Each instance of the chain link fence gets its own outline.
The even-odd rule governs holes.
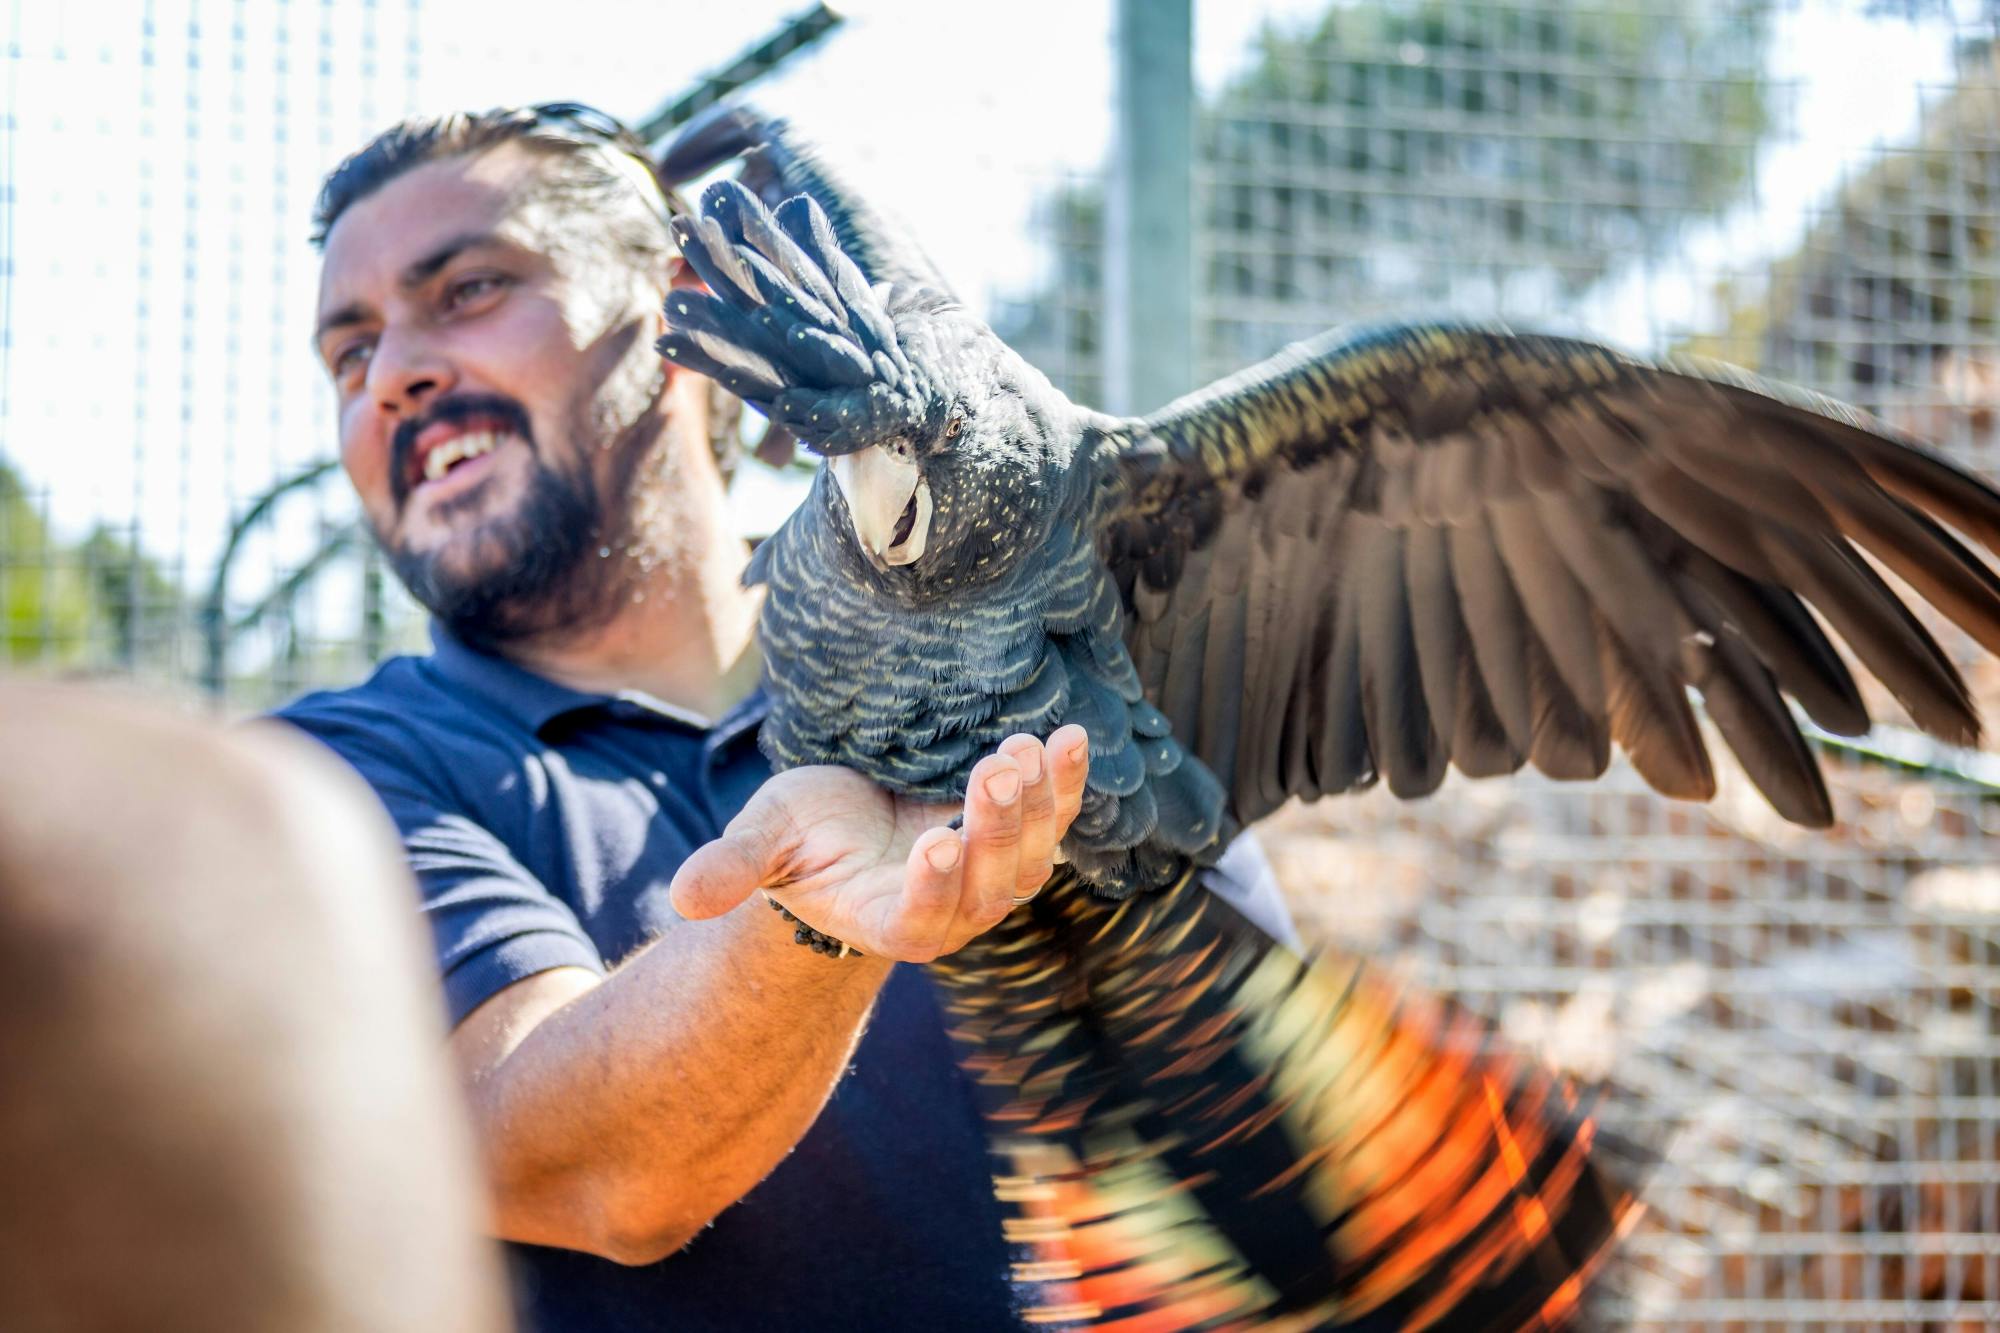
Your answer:
[[[1993,282],[2000,271],[2000,79],[1993,14],[1724,3],[1712,4],[1345,5],[1263,36],[1240,71],[1209,98],[1198,175],[1197,248],[1203,259],[1198,348],[1213,375],[1335,320],[1446,311],[1610,336],[1645,352],[1713,354],[1859,403],[1991,473],[2000,383]],[[1452,783],[1433,800],[1405,807],[1382,795],[1289,812],[1268,833],[1300,912],[1323,938],[1357,940],[1490,1016],[1510,1037],[1611,1086],[1607,1123],[1665,1150],[1607,1308],[1619,1325],[1648,1329],[1967,1329],[2000,1324],[2000,874],[1987,856],[2000,819],[1992,789],[1952,762],[1920,772],[1850,759],[1834,766],[1839,827],[1821,836],[1784,827],[1739,778],[1706,810],[1668,804],[1623,767],[1596,786]],[[1990,712],[2000,679],[1958,643]]]
[[[1973,3],[1259,0],[1196,6],[1195,362],[1206,380],[1335,322],[1446,313],[1603,336],[1644,352],[1716,355],[1860,403],[1992,474],[2000,396],[2000,13]],[[1986,856],[2000,785],[1975,756],[1833,756],[1837,829],[1814,835],[1784,827],[1739,779],[1707,809],[1666,804],[1621,766],[1604,783],[1458,782],[1415,805],[1374,794],[1280,814],[1267,839],[1310,934],[1369,946],[1420,984],[1459,996],[1519,1041],[1611,1087],[1610,1120],[1668,1148],[1610,1300],[1620,1325],[1652,1330],[1969,1329],[2000,1325],[2000,883]],[[353,680],[384,652],[422,639],[419,621],[360,541],[330,452],[332,412],[306,344],[315,262],[302,241],[311,189],[336,156],[403,111],[582,95],[638,120],[785,14],[782,4],[669,29],[652,6],[606,2],[560,33],[450,0],[333,4],[134,0],[84,19],[20,5],[9,20],[0,199],[0,648],[12,669],[139,678],[242,712],[316,684]],[[1115,51],[1110,4],[1023,0],[1002,19],[887,3],[772,79],[760,98],[815,130],[869,193],[907,217],[969,300],[1078,398],[1105,402],[1106,187]],[[794,489],[749,467],[740,486],[745,528],[766,527]],[[1958,644],[1976,690],[2000,718],[2000,673]]]
[[[1804,4],[1353,2],[1307,12],[1268,5],[1268,23],[1201,92],[1195,173],[1196,354],[1205,381],[1335,323],[1444,313],[1606,337],[1643,352],[1717,356],[1860,404],[1992,475],[2000,379],[1994,308],[2000,265],[2000,23],[1991,9]],[[1605,1311],[1618,1326],[1655,1330],[1968,1329],[2000,1326],[2000,883],[1987,854],[2000,820],[1991,764],[1918,748],[1920,763],[1833,757],[1838,828],[1816,836],[1783,825],[1736,774],[1708,809],[1666,803],[1623,766],[1592,786],[1452,781],[1432,800],[1404,805],[1381,793],[1282,812],[1263,831],[1308,935],[1368,950],[1489,1016],[1510,1038],[1609,1088],[1608,1124],[1664,1151],[1647,1191],[1650,1213],[1612,1281]],[[1077,394],[1104,397],[1104,184],[1088,179],[1053,190],[1043,208],[1057,251],[1050,284],[1000,313],[1002,326]],[[2000,674],[1962,639],[1949,641],[1990,713],[2000,702]]]

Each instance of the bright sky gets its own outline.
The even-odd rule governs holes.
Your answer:
[[[3,296],[14,337],[7,353],[0,452],[46,489],[62,530],[138,519],[146,548],[202,578],[230,515],[275,476],[332,450],[330,402],[307,346],[317,264],[304,239],[312,193],[325,169],[371,131],[404,112],[578,97],[635,119],[799,7],[798,0],[740,0],[730,5],[662,5],[659,0],[573,0],[562,6],[471,0],[379,0],[367,5],[248,0],[116,0],[84,6],[12,1],[3,97],[14,125],[4,158],[15,269]],[[1029,227],[1031,204],[1066,173],[1094,172],[1105,156],[1111,113],[1111,0],[1013,0],[1003,7],[916,0],[853,0],[849,23],[760,94],[762,104],[806,122],[870,195],[905,214],[947,274],[973,299],[1027,289],[1044,258]],[[1756,202],[1693,241],[1697,270],[1780,252],[1867,147],[1909,135],[1923,95],[1949,82],[1949,23],[1865,17],[1859,3],[1828,1],[1786,10],[1773,49],[1779,78],[1799,81],[1794,125],[1762,162]],[[1578,313],[1577,323],[1639,348],[1702,314],[1700,289],[1678,272],[1613,283]],[[1210,90],[1226,79],[1261,23],[1298,24],[1327,0],[1209,1],[1197,6],[1197,81]]]

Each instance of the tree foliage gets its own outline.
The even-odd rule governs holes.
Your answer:
[[[1770,16],[1763,4],[1661,5],[1655,0],[1613,0],[1599,8],[1552,0],[1506,7],[1394,0],[1334,7],[1305,34],[1264,31],[1256,59],[1210,110],[1208,143],[1214,182],[1207,222],[1215,230],[1362,239],[1447,260],[1490,259],[1553,270],[1571,288],[1595,279],[1620,257],[1670,241],[1690,217],[1714,213],[1735,199],[1750,179],[1753,149],[1772,122],[1762,64]],[[1353,260],[1366,266],[1363,246],[1349,244]]]
[[[78,562],[52,540],[47,523],[18,473],[0,463],[0,637],[8,663],[18,665],[44,662],[64,667],[79,661],[92,637],[98,618],[90,587]]]
[[[1689,222],[1718,213],[1742,195],[1774,113],[1763,67],[1772,9],[1760,0],[1700,4],[1655,0],[1528,0],[1505,6],[1425,0],[1367,0],[1333,6],[1303,28],[1264,30],[1246,67],[1199,111],[1196,218],[1202,290],[1211,310],[1202,349],[1212,371],[1264,354],[1303,329],[1386,311],[1457,310],[1483,314],[1531,299],[1537,307],[1575,294],[1623,264],[1667,249]],[[1098,182],[1065,189],[1048,206],[1062,246],[1093,251],[1088,262],[1065,256],[1049,288],[1023,303],[1007,332],[1070,383],[1098,360],[1093,322],[1048,314],[1097,305],[1104,292],[1075,286],[1098,275],[1102,235],[1082,233],[1103,213]]]
[[[66,543],[54,533],[24,479],[10,466],[0,462],[0,654],[9,665],[70,671],[140,665],[152,647],[172,632],[180,618],[180,590],[153,560],[134,550],[130,540],[101,523],[80,541]]]

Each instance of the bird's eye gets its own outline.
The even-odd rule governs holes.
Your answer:
[[[945,439],[955,438],[961,431],[964,421],[963,415],[959,413],[954,413],[947,423],[943,433]]]

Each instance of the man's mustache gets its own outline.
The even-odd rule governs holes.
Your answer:
[[[526,411],[518,402],[504,396],[475,394],[449,397],[436,401],[425,413],[400,423],[392,434],[390,470],[393,496],[398,509],[404,504],[415,482],[411,462],[417,439],[423,431],[440,424],[462,424],[475,418],[498,422],[507,432],[519,435],[533,447],[533,440]]]

